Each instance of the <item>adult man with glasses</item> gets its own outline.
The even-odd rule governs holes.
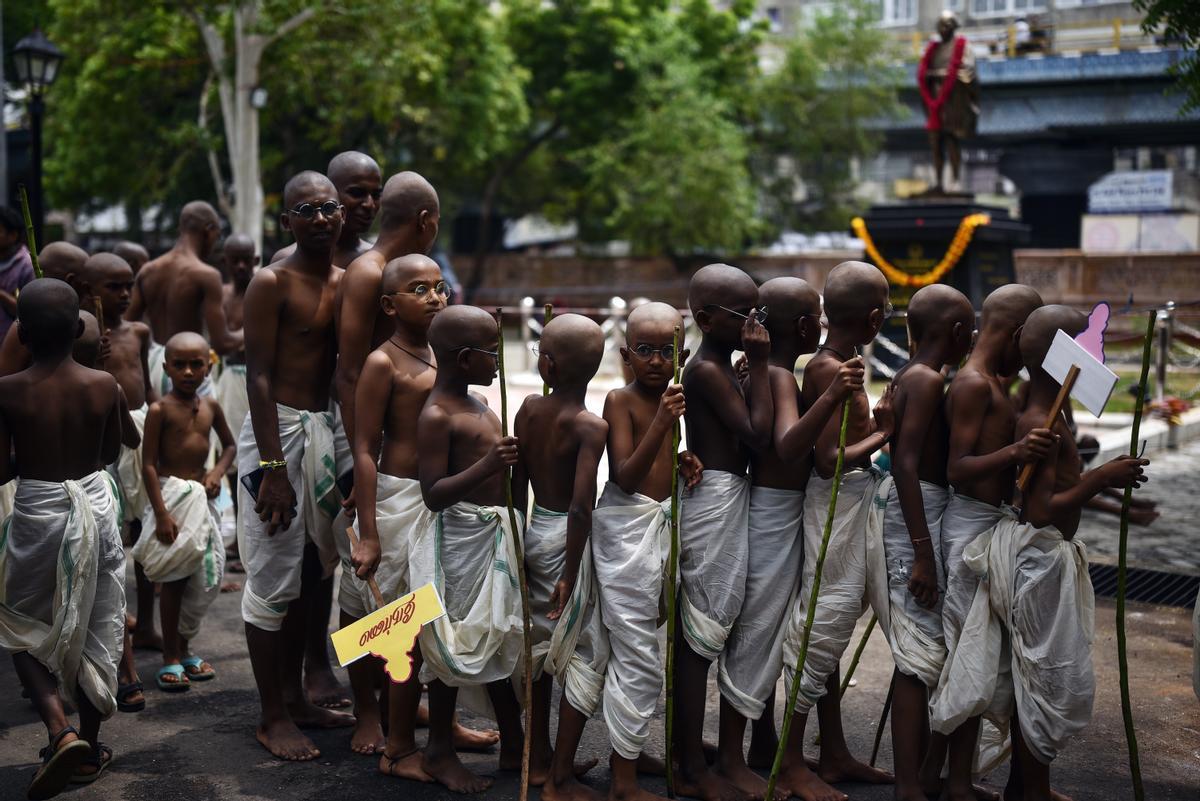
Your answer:
[[[332,252],[332,264],[345,269],[356,258],[371,247],[371,243],[362,238],[370,229],[379,211],[381,199],[382,177],[379,166],[371,156],[357,151],[345,151],[334,156],[328,164],[327,175],[337,189],[338,200],[343,207],[343,226]],[[292,243],[276,251],[271,260],[272,264],[292,254],[296,246]]]
[[[332,182],[322,174],[304,171],[291,179],[285,189],[281,226],[295,235],[296,249],[291,255],[258,272],[247,289],[244,309],[250,414],[238,442],[240,553],[247,577],[242,603],[248,647],[263,709],[256,737],[275,757],[296,761],[315,759],[320,752],[299,727],[323,728],[353,725],[353,717],[311,704],[300,682],[306,618],[302,595],[304,553],[307,543],[332,544],[332,523],[340,502],[336,480],[349,466],[349,452],[337,453],[329,394],[337,353],[333,314],[335,292],[344,271],[331,264],[330,255],[342,227],[343,211]],[[306,596],[316,589],[310,581],[303,591]]]

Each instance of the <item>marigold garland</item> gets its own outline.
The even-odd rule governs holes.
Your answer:
[[[990,216],[983,213],[974,213],[963,218],[948,249],[942,259],[929,272],[918,274],[910,274],[896,268],[887,261],[877,249],[868,232],[865,221],[860,217],[854,217],[850,224],[856,236],[863,241],[867,254],[877,267],[881,270],[891,283],[901,286],[921,287],[937,282],[957,264],[971,241],[976,228],[990,223]]]

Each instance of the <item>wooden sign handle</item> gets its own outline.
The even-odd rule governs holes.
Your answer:
[[[385,607],[386,603],[378,586],[373,575],[366,580],[370,590],[379,608]],[[346,528],[346,533],[352,549],[358,545],[358,539],[352,526]]]
[[[106,336],[107,334],[101,297],[93,297],[94,307],[94,312],[96,316],[101,336]]]
[[[1048,414],[1043,427],[1047,429],[1052,429],[1069,397],[1080,371],[1078,366],[1072,365],[1068,372],[1057,396]],[[1024,492],[1032,476],[1033,471],[1037,464],[1036,462],[1029,462],[1024,465],[1017,482],[1017,488]]]

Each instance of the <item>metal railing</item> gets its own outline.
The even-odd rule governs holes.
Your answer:
[[[991,26],[985,25],[963,31],[973,43],[987,46],[993,55],[1012,57],[1072,54],[1098,51],[1133,50],[1155,44],[1155,37],[1142,31],[1140,19],[1126,19],[1117,17],[1110,20],[1059,22],[1031,25],[1027,37],[1022,40],[1021,31],[1016,23]],[[921,30],[907,33],[899,32],[894,36],[906,45],[912,57],[921,58],[930,36]]]

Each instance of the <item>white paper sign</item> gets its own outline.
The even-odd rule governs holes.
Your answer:
[[[1074,364],[1080,371],[1070,395],[1079,401],[1094,415],[1100,416],[1119,377],[1071,337],[1060,329],[1057,333],[1042,365],[1046,372],[1061,384]]]

